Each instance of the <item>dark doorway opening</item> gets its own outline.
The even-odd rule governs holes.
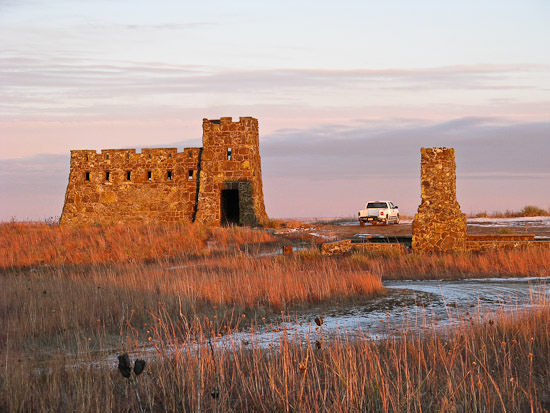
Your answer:
[[[239,217],[240,213],[239,206],[239,193],[238,189],[226,189],[221,191],[221,224],[224,225],[239,224]]]

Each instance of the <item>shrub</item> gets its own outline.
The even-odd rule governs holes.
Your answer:
[[[549,215],[548,211],[547,211],[536,206],[528,205],[523,208],[520,212],[520,216],[524,217],[545,216]]]

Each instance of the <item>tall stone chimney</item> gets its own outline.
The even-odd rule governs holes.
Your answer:
[[[413,251],[418,253],[435,252],[456,252],[465,250],[466,236],[466,215],[462,213],[456,198],[456,166],[453,148],[436,148],[421,148],[421,203],[415,216],[412,227],[413,236],[412,245]]]

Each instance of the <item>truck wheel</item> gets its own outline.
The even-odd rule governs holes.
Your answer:
[[[395,221],[395,224],[399,224],[400,220],[400,218],[399,214],[398,214]]]
[[[365,226],[365,222],[363,221],[358,221],[360,222],[360,226],[363,227]]]

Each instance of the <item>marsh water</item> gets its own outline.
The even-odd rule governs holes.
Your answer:
[[[550,277],[532,277],[530,278],[495,278],[460,280],[423,280],[383,281],[388,294],[380,297],[366,299],[351,304],[317,307],[311,307],[303,311],[280,315],[278,322],[271,320],[263,325],[256,325],[253,330],[247,329],[217,338],[212,338],[213,348],[232,351],[241,348],[277,348],[283,339],[301,343],[329,340],[334,337],[350,339],[363,339],[378,340],[393,336],[400,336],[404,331],[431,332],[442,333],[456,325],[473,319],[489,321],[494,315],[528,309],[550,299]],[[158,356],[154,346],[147,344],[138,349],[139,356],[151,360]],[[116,353],[108,351],[97,363],[117,365]],[[179,350],[194,352],[199,345],[209,345],[205,341],[201,344],[189,344]],[[319,317],[323,318],[322,327],[318,327],[314,320]]]
[[[526,309],[550,297],[550,277],[542,278],[502,278],[454,280],[384,281],[387,292],[385,296],[369,299],[349,305],[311,308],[303,312],[282,316],[279,326],[259,328],[254,333],[246,332],[236,333],[230,340],[234,343],[240,340],[262,346],[279,343],[281,332],[294,340],[304,341],[314,339],[322,333],[313,320],[317,317],[323,317],[322,332],[324,338],[343,333],[349,337],[364,337],[376,340],[392,335],[399,335],[403,330],[434,329],[442,329],[483,314],[486,319],[490,319],[491,314]]]

